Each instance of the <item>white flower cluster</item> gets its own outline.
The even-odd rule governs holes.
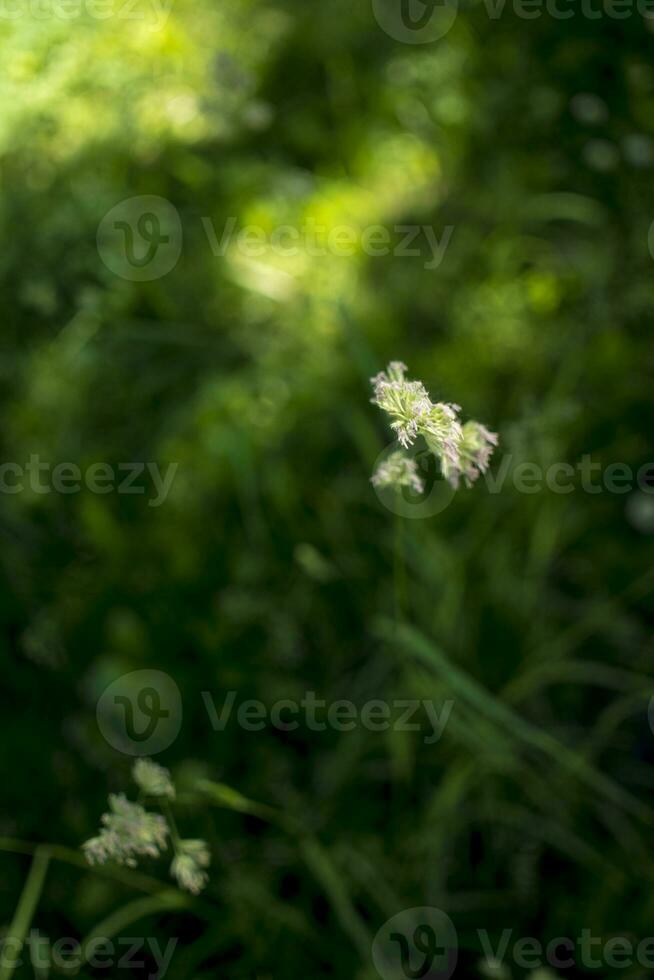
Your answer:
[[[180,840],[172,824],[172,830],[165,815],[148,812],[141,804],[129,801],[124,794],[109,794],[109,812],[102,815],[100,833],[82,845],[87,861],[92,865],[112,860],[129,867],[135,867],[139,856],[157,858],[171,842],[175,854],[169,871],[180,887],[197,895],[207,884],[208,878],[206,871],[211,861],[207,844],[203,840],[195,839]],[[148,759],[137,759],[132,770],[133,778],[143,794],[166,802],[175,798],[175,789],[167,769]]]
[[[444,477],[456,488],[462,478],[468,487],[482,474],[487,470],[493,450],[498,442],[498,436],[479,423],[472,420],[463,426],[459,420],[460,406],[452,403],[433,403],[424,385],[419,381],[406,380],[407,366],[401,362],[393,360],[386,369],[370,380],[375,394],[371,400],[391,417],[391,427],[395,432],[401,447],[408,448],[422,435],[429,449],[440,461]],[[403,467],[397,459],[403,455],[399,452],[393,454],[379,466],[372,479],[376,486],[411,486],[415,489],[422,484],[413,461],[407,460]]]

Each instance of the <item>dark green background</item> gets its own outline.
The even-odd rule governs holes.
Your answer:
[[[201,902],[140,917],[122,934],[180,937],[169,978],[374,978],[369,942],[383,922],[401,909],[424,905],[445,909],[457,926],[462,949],[457,976],[479,976],[477,928],[519,936],[653,935],[651,663],[653,498],[643,493],[517,493],[510,480],[498,495],[480,483],[432,519],[405,522],[407,634],[393,628],[395,519],[378,501],[369,482],[375,459],[391,439],[383,416],[370,402],[369,377],[397,357],[439,398],[454,402],[501,434],[496,462],[575,463],[586,453],[602,465],[651,463],[654,266],[647,239],[654,212],[654,34],[642,16],[520,19],[509,6],[494,20],[482,4],[467,5],[446,37],[425,46],[398,43],[381,30],[367,1],[176,0],[165,27],[155,30],[145,21],[43,18],[0,19],[1,288],[2,460],[24,464],[32,452],[51,462],[178,462],[178,477],[164,506],[148,508],[147,496],[2,494],[2,808],[0,835],[75,848],[95,831],[108,791],[130,791],[129,761],[101,739],[94,706],[107,683],[131,669],[162,669],[176,679],[185,705],[181,735],[159,758],[188,795],[177,813],[184,836],[205,836],[212,847],[211,882]],[[312,690],[326,700],[415,697],[457,702],[442,740],[428,747],[419,734],[212,730],[200,694],[208,689],[219,703],[230,688],[267,704]],[[455,227],[444,261],[430,272],[421,257],[213,256],[201,222],[300,226],[309,214],[325,224]],[[185,243],[176,269],[151,283],[127,282],[104,265],[95,244],[98,223],[121,200],[143,194],[163,196],[179,211]],[[100,919],[142,897],[140,888],[55,860],[33,922],[50,938],[85,935]],[[276,824],[214,806],[195,794],[198,778],[217,780],[285,815]],[[0,917],[8,927],[30,863],[3,841]],[[166,861],[142,868],[168,888]],[[646,976],[635,967],[598,975]]]

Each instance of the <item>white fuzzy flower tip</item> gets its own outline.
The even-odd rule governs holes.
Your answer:
[[[380,489],[391,487],[397,489],[405,487],[411,488],[417,494],[424,492],[424,483],[419,474],[415,460],[405,456],[401,451],[395,451],[388,456],[378,467],[371,479],[374,486]]]
[[[198,894],[207,885],[208,877],[205,870],[210,864],[210,855],[206,842],[202,840],[189,840],[180,840],[177,846],[177,852],[170,868],[170,873],[177,881],[179,886],[193,894]]]
[[[169,770],[147,758],[139,758],[134,764],[132,771],[133,778],[141,791],[150,797],[164,797],[172,799],[175,797],[175,790],[171,780]]]
[[[498,444],[499,438],[497,434],[488,430],[485,426],[478,422],[472,420],[463,425],[463,438],[459,448],[459,461],[443,462],[443,472],[445,476],[454,487],[458,487],[460,479],[463,478],[465,485],[469,487],[477,480],[479,476],[487,471],[494,449]]]
[[[167,844],[168,827],[162,815],[147,813],[141,805],[129,802],[123,794],[111,795],[108,800],[110,811],[102,815],[100,832],[98,836],[89,840],[82,846],[89,864],[101,864],[108,860],[114,860],[119,863],[132,867],[136,865],[136,856],[157,857]]]

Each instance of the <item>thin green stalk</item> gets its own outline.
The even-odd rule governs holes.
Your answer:
[[[162,885],[159,880],[136,871],[118,865],[96,866],[91,867],[81,852],[60,845],[48,844],[47,849],[52,859],[66,863],[88,872],[117,881],[127,886],[149,893],[156,894],[161,891]],[[0,851],[16,854],[35,855],[44,845],[12,838],[0,837]]]
[[[160,802],[160,807],[169,825],[171,837],[171,842],[175,856],[177,856],[179,852],[179,847],[181,839],[178,830],[172,809],[168,800],[163,798]]]
[[[176,904],[180,895],[179,891],[171,885],[162,884],[160,880],[123,866],[111,864],[90,866],[82,853],[73,849],[54,844],[42,845],[14,838],[0,837],[0,852],[29,855],[36,855],[39,851],[47,849],[50,858],[73,866],[85,872],[120,883],[126,887],[136,889],[172,906]],[[184,894],[184,908],[206,921],[210,921],[215,912],[216,905],[209,899]],[[0,975],[0,980],[6,979]]]
[[[17,966],[20,965],[19,956],[32,921],[39,901],[45,880],[51,856],[49,848],[41,847],[36,850],[31,866],[12,921],[3,943],[3,956],[0,968],[0,980],[9,980]]]
[[[394,550],[394,584],[395,618],[398,626],[402,622],[406,608],[406,570],[404,536],[403,518],[396,512],[395,517]]]

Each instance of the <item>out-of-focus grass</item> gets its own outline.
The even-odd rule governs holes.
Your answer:
[[[651,459],[650,312],[654,291],[647,235],[653,208],[651,161],[636,164],[625,140],[654,138],[653,75],[640,21],[619,21],[619,47],[604,22],[501,19],[491,22],[481,7],[461,13],[447,39],[421,48],[398,45],[382,34],[366,5],[176,1],[166,24],[21,18],[0,24],[2,291],[3,460],[25,462],[33,452],[52,462],[178,461],[179,473],[164,507],[130,496],[1,494],[4,720],[2,836],[74,848],[93,832],[107,789],[124,789],[129,764],[101,739],[95,721],[96,697],[116,674],[148,666],[170,672],[183,692],[186,719],[164,759],[188,794],[188,830],[210,840],[214,855],[209,891],[185,911],[142,906],[141,885],[53,861],[34,922],[47,936],[87,935],[126,908],[142,916],[129,929],[181,938],[167,976],[373,976],[366,938],[399,909],[429,904],[448,910],[460,931],[462,969],[474,970],[476,928],[541,936],[651,932],[651,670],[650,539],[632,495],[489,492],[479,485],[430,521],[406,522],[407,624],[400,635],[383,627],[393,611],[393,517],[379,505],[369,485],[370,468],[389,437],[369,400],[368,376],[399,356],[438,398],[453,399],[500,431],[502,453],[544,465],[582,456],[639,467]],[[233,690],[268,703],[314,690],[322,697],[455,699],[444,738],[432,746],[410,733],[211,730],[200,695]],[[220,231],[230,215],[242,226],[416,224],[455,228],[442,265],[426,271],[423,257],[311,256],[212,254],[202,217]],[[185,233],[181,261],[165,278],[144,284],[122,281],[104,266],[94,245],[98,222],[117,201],[139,194],[161,194],[178,209]],[[199,779],[225,783],[257,805],[282,812],[281,823],[238,806],[215,808],[193,790]],[[28,858],[5,853],[0,881],[1,918],[9,925],[26,875]],[[570,108],[581,92],[599,97],[607,112],[591,125]],[[596,140],[618,148],[618,166],[598,170]]]

